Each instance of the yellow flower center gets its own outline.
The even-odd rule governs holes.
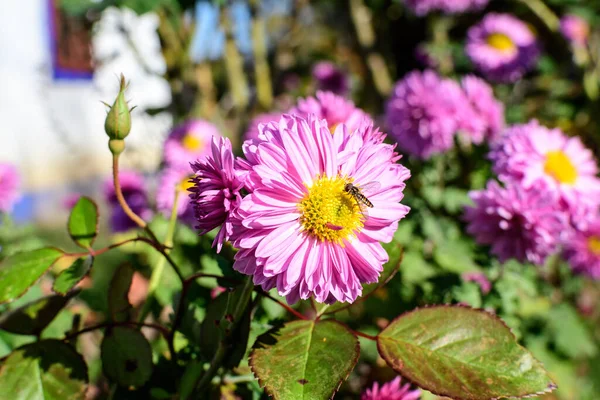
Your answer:
[[[493,33],[488,35],[486,40],[489,45],[498,50],[507,52],[516,50],[516,46],[511,38],[504,34],[500,33]]]
[[[577,170],[571,161],[565,153],[559,150],[557,151],[551,151],[546,154],[546,160],[544,166],[544,172],[549,175],[555,178],[558,182],[568,184],[574,184],[577,178]]]
[[[595,255],[600,255],[600,237],[598,236],[590,236],[587,241],[588,245],[588,249]]]
[[[330,125],[329,129],[331,133],[331,134],[335,134],[334,133],[336,129],[339,124],[340,123],[333,123],[335,124],[331,124],[331,127]]]
[[[190,179],[194,176],[187,176],[186,178],[182,179],[177,187],[177,190],[181,192],[187,193],[189,188],[191,188],[194,184]]]
[[[204,145],[204,143],[197,137],[192,134],[187,133],[183,138],[182,141],[183,147],[189,151],[197,151],[201,149]]]
[[[364,216],[359,205],[352,195],[344,190],[346,184],[350,181],[339,177],[331,178],[323,176],[316,179],[298,206],[301,216],[300,221],[304,231],[322,241],[327,241],[342,244],[344,240],[363,227]]]

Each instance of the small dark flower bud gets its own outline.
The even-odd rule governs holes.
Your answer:
[[[121,73],[120,82],[120,90],[112,106],[109,106],[109,110],[105,122],[105,131],[111,140],[122,140],[128,135],[131,129],[131,118],[130,109],[126,99],[125,98],[125,92],[128,85],[125,80],[125,78]]]

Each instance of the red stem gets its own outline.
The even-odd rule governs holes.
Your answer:
[[[377,341],[377,337],[375,336],[370,335],[359,331],[353,331],[356,335],[370,340]]]
[[[298,318],[303,320],[307,320],[308,318],[297,311],[286,304],[273,297],[268,293],[262,290],[258,290],[259,293],[275,302],[292,314]]]

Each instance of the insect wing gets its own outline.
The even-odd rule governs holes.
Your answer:
[[[381,187],[381,186],[380,182],[376,181],[372,181],[362,185],[360,185],[356,186],[364,196],[369,197],[367,196],[372,195],[378,192]]]

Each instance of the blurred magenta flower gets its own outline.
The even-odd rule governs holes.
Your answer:
[[[314,114],[318,119],[326,119],[330,132],[333,132],[338,124],[345,124],[350,131],[354,131],[373,123],[371,117],[363,111],[355,106],[353,102],[331,92],[318,91],[315,97],[309,97],[305,99],[299,99],[297,105],[290,110],[288,114],[297,115],[306,119],[309,114]]]
[[[541,183],[552,192],[558,194],[565,205],[572,209],[587,206],[597,207],[600,202],[600,179],[596,176],[598,171],[596,163],[590,150],[586,149],[578,137],[568,137],[558,129],[549,129],[539,124],[535,119],[526,124],[512,126],[507,129],[500,140],[495,144],[490,153],[490,158],[494,163],[493,168],[503,182],[517,182],[525,188],[529,188],[537,183]]]
[[[423,72],[414,71],[405,76],[401,81],[397,83],[386,106],[386,122],[390,134],[398,143],[399,148],[407,153],[423,159],[427,159],[436,154],[445,152],[454,145],[454,136],[465,113],[473,111],[460,86],[455,82],[449,79],[444,79],[430,69]]]
[[[194,173],[190,167],[175,166],[165,168],[160,177],[159,184],[156,195],[156,201],[157,209],[163,213],[167,218],[171,215],[171,211],[175,200],[175,195],[178,191],[177,211],[177,215],[180,220],[190,225],[195,221],[193,208],[190,203],[190,198],[188,189],[194,185],[190,179],[194,177]]]
[[[147,195],[143,176],[137,172],[131,171],[121,171],[119,174],[119,179],[124,199],[133,211],[143,219],[148,219],[151,215],[151,210],[148,203]],[[115,232],[121,232],[138,227],[124,212],[117,199],[113,184],[113,179],[111,178],[105,181],[103,190],[105,199],[111,208],[111,216],[110,221],[111,229]]]
[[[279,122],[262,126],[259,138],[244,144],[246,178],[245,187],[251,191],[242,201],[236,214],[241,228],[233,241],[234,247],[239,248],[234,268],[240,272],[254,276],[254,283],[268,290],[274,287],[291,303],[314,296],[318,302],[353,302],[362,292],[362,283],[376,282],[388,257],[380,242],[390,242],[399,222],[408,213],[409,208],[399,203],[403,199],[404,181],[410,177],[409,170],[397,163],[400,158],[393,146],[378,140],[363,139],[368,135],[358,131],[354,132],[342,123],[332,133],[324,120],[311,115],[305,118],[285,114]],[[369,186],[373,189],[362,192],[374,206],[365,213],[357,200],[349,191],[347,184]]]
[[[421,391],[418,389],[412,391],[409,383],[401,385],[401,377],[397,376],[396,378],[380,386],[379,382],[375,382],[371,388],[365,390],[361,396],[361,400],[418,400],[421,396]]]
[[[484,273],[478,272],[468,272],[462,274],[462,279],[467,282],[474,282],[479,286],[481,291],[484,295],[489,293],[491,291],[492,285]]]
[[[243,181],[238,178],[235,166],[235,160],[229,139],[215,136],[212,140],[211,153],[205,157],[191,164],[195,175],[192,180],[194,185],[189,188],[190,198],[193,205],[195,217],[198,221],[196,227],[201,235],[219,227],[219,232],[212,243],[219,253],[225,242],[229,240],[233,233],[233,215],[242,200],[240,191],[243,187]]]
[[[548,256],[558,250],[558,245],[568,232],[568,215],[561,209],[557,196],[553,193],[544,189],[543,185],[537,185],[527,189],[517,184],[511,183],[504,188],[494,181],[490,181],[485,189],[470,192],[470,196],[475,205],[465,207],[464,219],[468,222],[467,232],[472,235],[479,244],[491,246],[491,253],[498,257],[501,262],[513,258],[520,262],[527,261],[540,266]]]
[[[259,131],[258,124],[265,124],[271,122],[276,122],[280,119],[283,114],[278,112],[273,112],[271,113],[266,113],[260,114],[254,117],[249,123],[243,138],[244,141],[250,139],[254,139],[258,137]]]
[[[19,188],[20,186],[20,176],[17,169],[14,165],[7,163],[0,163],[0,212],[9,213],[20,196]]]
[[[590,27],[588,21],[578,15],[568,14],[561,18],[560,23],[560,30],[563,36],[570,42],[578,46],[585,46],[588,40],[590,33]]]
[[[167,138],[164,145],[164,157],[167,163],[171,166],[183,166],[188,167],[190,163],[210,153],[210,144],[213,136],[219,137],[221,134],[215,125],[205,120],[195,119],[186,122],[174,128]]]
[[[348,95],[349,85],[348,78],[345,72],[338,68],[334,63],[326,61],[322,61],[317,63],[313,66],[312,75],[317,84],[318,91],[328,91],[343,96]]]
[[[515,82],[536,65],[539,55],[539,47],[534,33],[526,23],[509,14],[488,13],[480,23],[470,28],[467,35],[466,53],[477,69],[489,80],[504,82]]]
[[[600,279],[600,218],[597,214],[584,230],[577,230],[567,239],[563,245],[563,255],[570,265],[574,272],[583,274],[595,279]]]
[[[504,112],[504,105],[494,97],[493,89],[488,83],[481,79],[471,75],[467,75],[462,79],[461,84],[466,97],[474,111],[469,119],[463,119],[462,128],[467,134],[470,140],[474,143],[479,144],[483,142],[493,142],[498,138],[505,125]]]
[[[434,11],[440,11],[449,14],[464,13],[462,12],[481,10],[486,6],[489,0],[404,0],[406,6],[412,10],[412,12],[419,16],[423,16]]]

